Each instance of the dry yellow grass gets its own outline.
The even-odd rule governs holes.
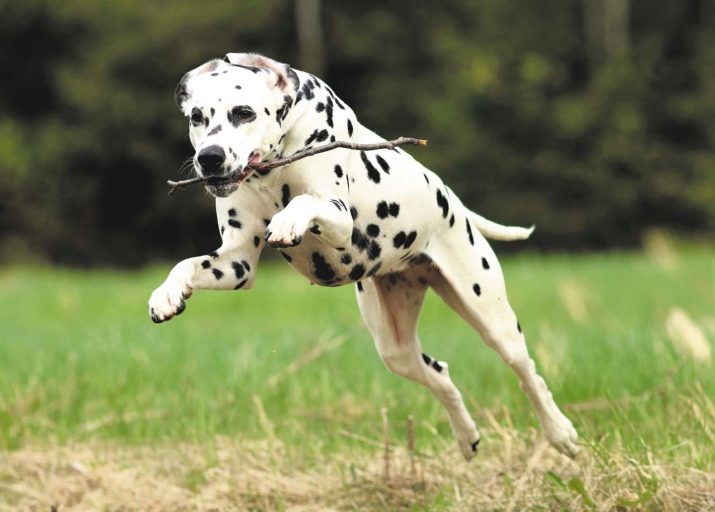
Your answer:
[[[385,478],[384,448],[380,439],[364,439],[365,448],[319,456],[307,462],[303,449],[293,450],[279,440],[248,443],[217,437],[210,446],[186,444],[159,446],[129,447],[116,444],[90,444],[58,447],[28,448],[0,455],[0,510],[62,511],[271,510],[637,510],[705,511],[715,509],[715,475],[672,463],[665,465],[655,459],[643,464],[596,446],[587,447],[576,462],[558,455],[533,430],[526,434],[503,429],[499,434],[485,429],[487,450],[470,464],[463,462],[450,442],[443,450],[415,455],[413,466],[409,451],[396,443],[390,450],[390,476]],[[505,450],[505,435],[511,447]]]

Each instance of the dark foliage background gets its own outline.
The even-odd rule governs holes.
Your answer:
[[[538,225],[534,244],[544,248],[587,249],[638,245],[642,231],[655,226],[677,230],[686,235],[711,235],[715,230],[715,24],[712,5],[702,0],[479,0],[322,2],[315,0],[100,1],[66,0],[0,0],[0,257],[5,259],[36,258],[75,264],[134,264],[212,249],[218,242],[211,199],[196,189],[168,198],[165,183],[192,152],[187,136],[187,125],[173,103],[172,91],[182,73],[202,62],[230,51],[257,51],[321,75],[355,110],[362,122],[385,136],[412,135],[430,139],[430,148],[418,151],[422,161],[439,173],[476,211],[501,222]],[[307,37],[297,20],[310,5],[321,9]]]

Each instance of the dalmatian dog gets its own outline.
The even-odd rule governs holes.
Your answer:
[[[253,286],[260,255],[266,244],[278,250],[291,266],[313,283],[330,287],[354,283],[360,313],[388,370],[427,387],[445,408],[461,452],[468,461],[476,454],[481,436],[448,372],[448,364],[423,353],[416,329],[425,294],[429,286],[481,335],[482,339],[512,368],[533,405],[547,439],[560,452],[574,457],[578,449],[576,431],[557,405],[528,352],[522,330],[508,302],[501,266],[485,237],[498,240],[526,239],[532,229],[499,225],[469,210],[441,179],[400,148],[364,152],[344,149],[329,151],[263,173],[253,172],[239,184],[223,178],[239,175],[249,164],[279,158],[334,140],[373,143],[385,140],[360,123],[353,111],[321,79],[258,54],[232,53],[208,62],[187,73],[176,88],[175,101],[190,121],[190,140],[196,152],[193,161],[197,175],[208,178],[206,189],[215,197],[217,217],[222,244],[216,251],[179,262],[149,298],[149,313],[154,322],[164,322],[183,312],[187,300],[195,290],[247,290]]]

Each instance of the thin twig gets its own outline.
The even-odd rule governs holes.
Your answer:
[[[384,483],[388,483],[390,479],[390,454],[389,435],[388,408],[384,406],[381,410],[382,417],[383,435],[384,450],[383,457],[383,479]]]
[[[427,140],[407,137],[400,137],[390,141],[367,144],[361,144],[343,141],[337,141],[309,149],[299,151],[288,157],[276,160],[249,164],[246,168],[231,176],[224,178],[209,177],[211,178],[197,177],[185,180],[177,181],[168,180],[167,183],[170,186],[169,195],[173,194],[177,189],[181,189],[196,183],[203,182],[207,180],[239,183],[254,171],[264,172],[272,169],[290,164],[298,160],[332,150],[340,148],[364,151],[370,151],[382,149],[393,149],[397,146],[405,144],[412,144],[422,146],[427,146]]]
[[[286,378],[294,374],[303,367],[319,358],[323,355],[332,351],[344,344],[347,338],[344,336],[338,336],[325,343],[320,343],[304,354],[286,366],[279,372],[269,377],[266,381],[269,387],[273,388]]]
[[[414,423],[413,416],[409,414],[407,421],[407,438],[408,450],[410,461],[411,476],[414,480],[416,474],[415,467],[415,450],[414,427]]]

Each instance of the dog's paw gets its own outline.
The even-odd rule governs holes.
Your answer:
[[[156,323],[160,323],[170,319],[175,316],[181,314],[185,308],[185,300],[191,296],[192,290],[191,286],[187,282],[172,280],[168,280],[154,291],[150,297],[148,305],[150,318]]]
[[[476,437],[458,439],[458,444],[461,452],[464,458],[468,462],[472,460],[477,454],[480,441],[479,435],[477,432]]]
[[[301,243],[304,234],[308,227],[308,223],[298,220],[291,216],[284,210],[274,216],[266,229],[264,237],[266,242],[271,246],[275,248],[283,248],[296,246]]]
[[[544,425],[544,432],[551,445],[561,453],[571,458],[575,458],[578,454],[580,450],[578,443],[578,435],[571,423],[562,413],[556,421],[551,422]]]
[[[463,457],[468,462],[477,455],[480,441],[480,434],[470,417],[468,420],[459,426],[455,425],[452,425],[452,429]]]

